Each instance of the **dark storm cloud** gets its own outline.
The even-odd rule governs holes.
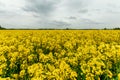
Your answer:
[[[50,0],[27,0],[26,5],[23,9],[23,10],[36,13],[38,15],[46,15],[44,16],[48,15],[53,12],[56,8],[56,4],[57,4],[59,0],[58,1]]]

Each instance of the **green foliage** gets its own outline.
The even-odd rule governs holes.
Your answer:
[[[0,30],[2,30],[7,29],[5,28],[0,25]]]

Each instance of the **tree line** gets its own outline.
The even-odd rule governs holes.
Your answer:
[[[117,27],[113,28],[109,28],[97,29],[81,29],[69,28],[61,29],[49,28],[45,28],[33,29],[34,30],[120,30],[120,27]],[[5,28],[0,25],[0,30],[4,30],[8,28]],[[12,30],[10,29],[14,30],[18,30],[14,28],[9,29]],[[23,29],[17,29],[20,30],[25,30]],[[27,30],[32,30],[30,29],[24,29]]]
[[[5,28],[0,25],[0,30],[7,29]]]

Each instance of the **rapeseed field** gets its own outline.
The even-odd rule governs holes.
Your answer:
[[[118,30],[1,30],[0,33],[0,80],[120,80],[120,31]]]

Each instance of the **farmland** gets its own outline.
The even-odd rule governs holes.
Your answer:
[[[0,80],[120,80],[120,31],[118,30],[1,30],[0,33]]]

